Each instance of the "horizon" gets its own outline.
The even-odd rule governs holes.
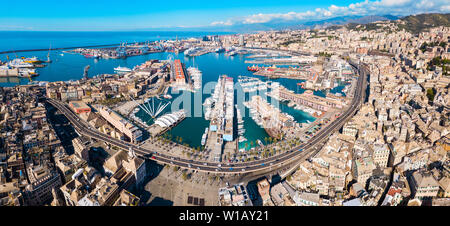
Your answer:
[[[418,2],[411,0],[382,0],[376,1],[346,0],[337,2],[330,0],[319,0],[312,2],[294,2],[287,0],[272,0],[260,1],[252,0],[241,2],[234,0],[225,3],[217,2],[197,1],[188,3],[178,0],[172,0],[173,4],[169,5],[163,2],[150,2],[142,0],[135,0],[130,4],[120,4],[120,0],[104,1],[94,1],[80,0],[75,3],[50,0],[44,4],[34,1],[24,0],[19,3],[15,2],[11,3],[9,10],[0,15],[0,31],[128,31],[197,31],[205,30],[219,32],[226,30],[236,30],[236,26],[255,26],[267,24],[286,23],[301,24],[307,22],[323,20],[337,17],[354,16],[377,16],[390,15],[399,17],[425,13],[450,13],[450,6],[445,0],[425,0]]]

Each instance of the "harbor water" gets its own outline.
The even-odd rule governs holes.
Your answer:
[[[243,55],[228,56],[222,53],[212,53],[195,57],[187,57],[182,53],[177,54],[164,52],[130,57],[123,59],[98,59],[86,58],[82,55],[66,53],[59,51],[50,51],[51,62],[46,67],[37,69],[39,76],[32,79],[36,81],[58,81],[77,80],[83,77],[83,69],[86,65],[90,65],[89,78],[98,74],[113,74],[115,67],[119,66],[132,68],[148,60],[154,59],[167,60],[170,54],[174,59],[180,59],[187,67],[196,66],[202,73],[203,92],[194,94],[188,91],[180,91],[176,93],[169,91],[173,101],[182,94],[191,97],[191,107],[179,106],[187,110],[188,117],[167,132],[166,136],[177,142],[183,143],[195,148],[201,146],[201,138],[205,130],[209,125],[209,121],[204,118],[204,113],[196,111],[196,105],[201,104],[210,96],[211,90],[204,86],[211,82],[217,82],[219,76],[225,74],[233,79],[236,85],[239,75],[259,78],[262,82],[268,80],[263,76],[254,76],[252,72],[246,70],[248,65],[244,63],[245,59]],[[243,108],[247,111],[243,115],[246,142],[240,142],[239,148],[256,146],[258,139],[264,143],[268,135],[263,128],[257,125],[249,115],[248,108]],[[283,112],[293,116],[296,122],[301,123],[313,122],[315,118],[306,112],[289,107],[283,103],[275,104]],[[91,42],[89,38],[79,42],[67,40],[54,47],[79,46],[85,44],[102,44],[119,42],[127,38],[110,37],[110,40],[102,40],[102,42]],[[297,84],[305,80],[297,80],[281,78],[272,80],[297,93],[301,93],[305,91]],[[30,83],[29,79],[5,78],[0,78],[0,86],[11,86]],[[137,37],[131,36],[137,34],[129,34],[128,40],[138,39],[139,41],[174,38],[174,32],[170,35],[154,35],[150,38],[141,36]],[[29,57],[36,56],[40,59],[46,59],[48,51],[16,53],[20,56]],[[135,115],[150,126],[155,120],[144,111],[140,110]],[[15,49],[38,48],[45,48],[46,42],[42,41],[34,46],[27,44],[21,44],[14,47]],[[164,109],[158,116],[171,112],[178,107],[171,104]],[[188,33],[184,36],[192,37],[207,35],[196,33]],[[7,55],[11,58],[15,58],[14,54],[4,54],[0,58],[4,62]],[[339,86],[330,91],[342,93],[343,86]],[[314,91],[314,95],[325,96],[325,91]],[[195,95],[200,95],[201,103],[195,102]],[[0,45],[0,50],[8,50],[9,47]],[[160,100],[155,99],[155,104],[158,105]],[[269,104],[272,99],[268,98]],[[235,139],[239,138],[235,134]],[[179,39],[183,37],[178,35]]]

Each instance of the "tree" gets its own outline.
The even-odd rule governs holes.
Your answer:
[[[288,180],[286,181],[291,181],[292,180],[292,176],[290,175],[288,175],[286,179]]]
[[[187,176],[186,172],[183,172],[182,177],[185,182],[187,180]]]
[[[434,99],[436,93],[434,89],[433,88],[429,88],[428,90],[427,88],[426,95],[430,102],[432,102]]]

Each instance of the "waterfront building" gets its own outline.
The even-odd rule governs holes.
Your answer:
[[[137,127],[127,120],[125,119],[117,113],[105,106],[98,106],[98,111],[101,116],[118,130],[122,133],[126,135],[131,141],[132,142],[136,143],[141,141],[142,139],[142,131]]]
[[[310,90],[306,90],[303,94],[297,94],[291,91],[284,88],[285,87],[280,87],[279,92],[279,96],[281,99],[290,100],[302,106],[305,106],[310,107],[316,110],[323,111],[328,111],[331,109],[342,109],[343,105],[344,104],[340,101],[332,99],[320,97],[313,94],[313,91]]]
[[[175,59],[177,60],[174,60],[173,67],[175,78],[176,84],[180,85],[184,85],[186,82],[186,78],[183,64],[181,62],[179,59]]]

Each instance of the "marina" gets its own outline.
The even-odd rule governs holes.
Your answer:
[[[228,72],[228,77],[232,77],[239,84],[238,79],[249,79],[248,82],[260,80],[247,70],[248,65],[244,63],[244,58],[236,57],[231,58],[226,56],[225,51],[215,54],[208,54],[200,56],[186,58],[183,53],[176,54],[169,52],[153,53],[146,55],[129,57],[122,59],[112,59],[97,62],[92,58],[87,58],[81,55],[73,54],[64,54],[61,52],[52,51],[50,56],[53,60],[53,63],[44,68],[39,68],[40,74],[36,79],[45,81],[60,80],[59,74],[56,72],[66,67],[64,62],[71,62],[71,68],[65,76],[68,80],[72,78],[77,79],[82,77],[83,68],[87,65],[92,65],[89,72],[91,75],[100,74],[113,74],[118,72],[113,69],[120,67],[134,68],[140,65],[144,62],[154,59],[166,60],[171,56],[175,59],[179,59],[183,61],[187,68],[195,66],[202,73],[201,80],[202,87],[210,82],[217,82],[217,70]],[[208,94],[203,94],[202,112],[201,117],[197,116],[193,117],[195,107],[192,101],[192,109],[186,109],[186,117],[174,126],[162,133],[168,134],[174,142],[178,142],[176,137],[184,137],[182,142],[192,147],[197,147],[201,146],[202,137],[205,132],[205,128],[209,128],[211,109],[215,104],[208,105],[207,102],[212,102],[213,94]],[[243,121],[237,119],[236,125],[233,125],[233,138],[238,144],[240,150],[248,150],[257,145],[257,139],[262,141],[269,136],[265,130],[256,124],[256,123],[243,108],[240,113]],[[138,112],[130,116],[143,128],[148,128],[154,124],[155,119],[140,107],[137,108]],[[302,123],[315,120],[308,113],[291,108],[286,105],[280,104],[281,111],[289,112],[296,120]],[[154,99],[156,108],[161,100],[174,100],[186,91],[181,90],[177,93],[170,87],[166,87],[161,93],[160,99]],[[289,86],[292,82],[288,79],[279,79],[275,80],[257,82],[261,87],[259,91],[264,93],[269,90],[273,85],[278,83],[283,84],[290,88]],[[46,57],[48,53],[46,50],[40,53],[30,53],[40,59]],[[161,111],[158,116],[170,113],[171,103],[166,108]],[[263,83],[267,82],[267,90],[264,90]],[[28,81],[22,80],[18,80],[22,83],[27,83]],[[191,78],[187,72],[186,77]],[[152,102],[147,102],[147,105],[152,104]],[[237,85],[235,89],[241,89]],[[244,76],[239,78],[238,74]],[[211,139],[208,135],[207,140]],[[76,73],[78,67],[79,73]]]

